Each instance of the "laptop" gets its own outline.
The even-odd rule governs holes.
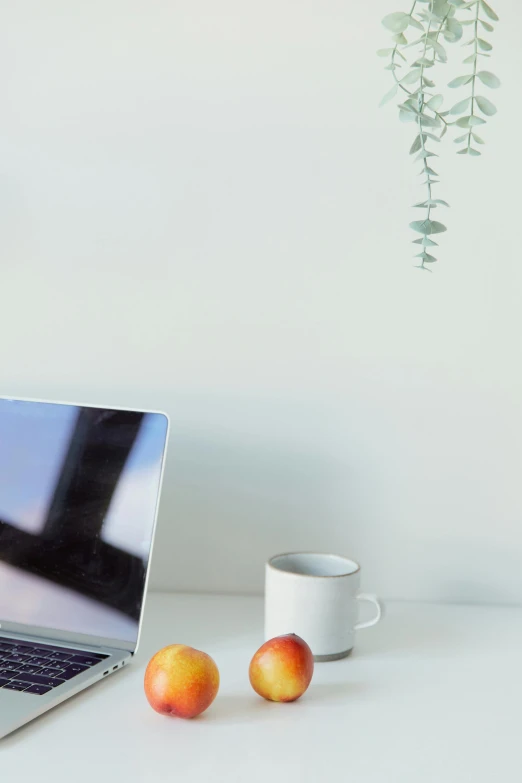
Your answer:
[[[0,398],[0,738],[98,681],[104,679],[128,664],[137,649],[164,465],[169,423],[164,413]]]

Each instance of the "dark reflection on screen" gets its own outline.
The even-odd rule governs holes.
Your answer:
[[[168,422],[163,414],[89,408],[55,404],[0,400],[0,620],[22,623],[131,641],[136,640],[153,528]]]

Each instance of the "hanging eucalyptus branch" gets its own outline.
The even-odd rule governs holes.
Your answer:
[[[500,86],[500,80],[490,71],[478,70],[479,57],[489,57],[492,45],[479,35],[479,26],[490,33],[495,28],[484,16],[493,21],[498,21],[498,16],[484,0],[414,0],[409,12],[397,12],[387,15],[382,23],[392,34],[393,46],[379,50],[376,54],[389,60],[385,68],[391,72],[394,84],[381,100],[381,106],[399,96],[404,100],[398,104],[400,121],[415,123],[415,136],[409,153],[422,163],[421,174],[426,198],[413,206],[424,210],[424,218],[410,222],[410,227],[421,236],[412,241],[421,246],[421,252],[417,254],[419,268],[431,271],[426,265],[438,260],[428,249],[437,245],[432,236],[446,231],[446,227],[442,222],[432,219],[432,210],[450,205],[442,199],[433,197],[433,186],[439,182],[437,173],[430,164],[430,159],[438,156],[432,146],[439,143],[450,126],[467,129],[465,134],[455,139],[456,144],[465,144],[457,153],[477,156],[481,154],[471,143],[484,144],[476,132],[476,127],[487,122],[481,115],[490,116],[496,113],[496,107],[488,98],[476,94],[476,80],[491,88]],[[462,40],[465,26],[471,26],[472,36],[463,45],[473,45],[473,53],[464,59],[464,64],[472,66],[472,72],[449,81],[448,87],[455,88],[471,85],[469,95],[447,110],[441,111],[445,96],[436,91],[436,82],[430,76],[443,64],[447,64],[447,54],[441,38],[449,45]],[[406,35],[411,29],[421,34],[409,42]],[[407,71],[400,77],[400,69]]]

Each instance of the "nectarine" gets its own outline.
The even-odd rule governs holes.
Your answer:
[[[263,644],[254,655],[250,664],[249,673],[250,682],[254,690],[265,699],[278,702],[288,702],[297,700],[307,689],[313,676],[314,664],[312,651],[306,642],[294,633],[276,637]]]
[[[207,709],[215,699],[219,688],[219,671],[213,659],[205,653],[185,645],[175,644],[163,648],[153,656],[146,669],[144,683],[146,696],[152,708],[161,714],[186,718],[193,718]]]

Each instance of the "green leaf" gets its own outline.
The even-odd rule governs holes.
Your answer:
[[[433,81],[426,77],[424,77],[424,85],[429,87],[432,88],[436,85],[435,84]]]
[[[489,32],[493,32],[494,30],[494,26],[489,23],[483,20],[479,19],[479,21],[483,28]]]
[[[424,171],[428,173],[429,175],[438,176],[438,173],[428,166],[425,166],[425,167]]]
[[[448,124],[444,124],[446,125],[443,125],[442,130],[440,136],[440,138],[444,138],[443,137],[446,133],[447,132]]]
[[[424,160],[430,157],[435,156],[439,157],[438,156],[437,154],[426,150],[424,150],[420,152],[419,153],[415,159],[415,161]]]
[[[433,118],[423,114],[421,117],[420,121],[423,128],[428,127],[433,127],[431,128],[439,127],[441,121],[437,117]]]
[[[398,68],[401,67],[400,65],[392,63],[389,64],[383,69],[393,71]]]
[[[471,73],[470,75],[460,76],[455,78],[448,83],[448,87],[452,88],[456,88],[468,84],[472,80],[473,76]]]
[[[475,149],[470,147],[469,150],[469,154],[472,156],[480,156],[481,154],[481,152]]]
[[[377,56],[382,57],[386,57],[390,55],[393,51],[393,48],[385,48],[377,50]]]
[[[435,52],[442,62],[447,62],[447,56],[446,52],[444,48],[441,44],[434,40],[429,40],[427,43],[432,47]]]
[[[410,16],[409,21],[409,25],[424,32],[424,28],[422,24],[412,16]]]
[[[475,101],[479,108],[485,115],[489,116],[493,116],[497,111],[496,107],[491,101],[486,98],[482,96],[475,96]]]
[[[473,115],[469,116],[461,117],[456,121],[456,125],[460,127],[467,128],[471,127],[475,125],[484,124],[485,120],[477,116]]]
[[[472,136],[475,141],[476,142],[480,144],[485,144],[484,140],[474,132],[472,132]]]
[[[446,22],[446,31],[450,33],[452,37],[451,42],[455,42],[461,39],[463,34],[463,28],[461,23],[457,19],[449,17]]]
[[[413,63],[412,67],[421,67],[428,68],[433,66],[434,65],[434,61],[429,59],[425,57],[421,57],[421,58],[417,60]]]
[[[407,28],[410,22],[410,16],[403,12],[395,12],[384,17],[382,21],[383,26],[395,33],[401,33]]]
[[[415,114],[409,111],[404,111],[406,110],[402,109],[399,112],[399,117],[400,121],[405,123],[412,122],[416,122],[416,118]]]
[[[427,106],[434,111],[437,111],[441,106],[443,102],[443,97],[440,93],[430,98],[427,102]]]
[[[468,154],[468,148],[466,147],[461,150],[458,151],[457,154],[461,155],[465,154]]]
[[[438,246],[438,243],[435,242],[428,237],[427,236],[423,236],[423,237],[416,239],[412,241],[413,243],[420,244],[426,246]]]
[[[467,57],[463,60],[463,64],[473,64],[477,59],[477,55],[475,54],[473,54]]]
[[[420,135],[415,138],[415,139],[411,146],[409,153],[410,155],[415,153],[416,152],[420,149],[421,149],[422,144],[422,140]]]
[[[462,143],[463,141],[467,141],[468,137],[469,134],[467,133],[454,139],[454,142],[457,143]]]
[[[476,75],[485,85],[491,88],[499,88],[501,83],[499,78],[491,72],[487,71],[479,71]]]
[[[412,113],[416,115],[418,114],[417,108],[419,103],[411,98],[409,98],[401,104],[399,104],[399,108]]]
[[[437,142],[440,142],[440,138],[434,134],[424,130],[423,135]]]
[[[425,252],[424,263],[434,263],[438,260],[433,255],[426,253]]]
[[[448,0],[449,5],[454,6],[452,7],[458,8],[464,5],[464,0]]]
[[[392,35],[392,40],[398,45],[402,45],[403,47],[406,43],[407,45],[407,40],[403,33],[398,33],[400,34],[396,34]]]
[[[477,41],[479,48],[484,51],[491,51],[493,47],[490,43],[485,40],[481,38],[478,38]]]
[[[447,231],[446,226],[439,222],[427,219],[422,221],[414,221],[410,223],[410,226],[413,230],[425,235],[428,235],[440,233]]]
[[[460,101],[453,106],[450,110],[450,114],[461,114],[467,110],[469,106],[471,101],[471,96]]]
[[[397,93],[398,89],[398,85],[396,84],[384,95],[379,104],[379,108],[380,107],[384,105],[395,97]]]
[[[418,80],[421,72],[419,68],[415,68],[408,72],[401,80],[401,84],[411,84]]]
[[[422,202],[413,205],[414,208],[427,208],[428,204],[426,202]]]
[[[488,17],[494,21],[498,21],[499,19],[498,15],[496,13],[485,1],[486,0],[481,0],[481,6],[484,12]]]

